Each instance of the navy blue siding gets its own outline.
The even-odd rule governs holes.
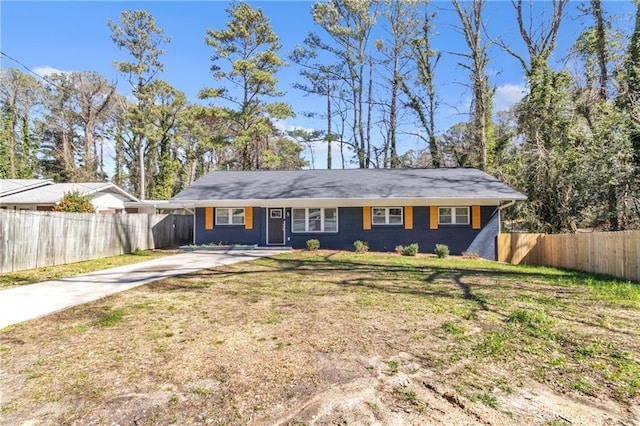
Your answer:
[[[265,209],[261,208],[253,208],[253,229],[247,230],[244,225],[215,225],[212,230],[205,230],[205,208],[196,208],[195,221],[195,244],[221,243],[238,244],[258,244],[263,245],[265,242]]]
[[[357,240],[366,241],[372,251],[393,251],[397,245],[406,245],[417,242],[422,253],[433,252],[436,244],[445,244],[449,246],[451,254],[474,253],[489,259],[495,259],[495,242],[498,224],[496,206],[481,206],[481,230],[473,230],[470,225],[441,225],[435,230],[429,229],[429,206],[413,207],[413,230],[406,230],[403,225],[372,226],[372,230],[363,230],[362,207],[353,207],[338,208],[338,233],[291,233],[291,209],[286,209],[286,245],[295,248],[305,248],[307,239],[319,239],[321,248],[353,250],[353,242]],[[213,230],[204,230],[204,209],[199,207],[196,211],[196,244],[227,242],[232,243],[264,245],[266,240],[266,208],[254,208],[253,230],[245,230],[243,226],[228,226],[216,225]]]
[[[372,230],[363,230],[362,207],[355,208],[340,208],[338,216],[339,224],[339,232],[334,234],[330,233],[293,233],[287,232],[291,237],[289,245],[295,248],[301,248],[306,247],[306,240],[313,238],[319,239],[321,248],[353,250],[353,241],[358,240],[366,241],[371,251],[393,251],[397,245],[407,245],[413,243],[418,243],[421,252],[433,252],[436,244],[445,244],[449,246],[451,254],[461,254],[468,251],[470,245],[482,230],[472,230],[470,225],[442,225],[436,230],[429,230],[429,207],[413,207],[413,230],[405,230],[403,225],[391,225],[381,226],[372,225]],[[481,207],[481,223],[482,227],[488,224],[496,207]]]
[[[499,232],[499,216],[496,208],[495,210],[494,208],[493,215],[487,223],[483,223],[482,229],[467,248],[464,252],[475,254],[483,258],[493,260],[497,260],[497,236]]]

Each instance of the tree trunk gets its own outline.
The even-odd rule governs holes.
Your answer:
[[[365,168],[370,168],[371,152],[371,126],[373,101],[372,97],[373,77],[373,60],[369,57],[369,74],[367,102],[368,109],[367,112],[366,135],[366,151]]]
[[[141,140],[139,140],[139,149],[138,153],[139,159],[139,174],[140,172],[139,181],[139,186],[140,200],[145,200],[146,196],[145,189],[146,189],[145,184],[146,186],[145,179],[145,151],[144,146]]]
[[[116,185],[124,185],[124,171],[123,173],[124,165],[124,154],[123,156],[124,144],[122,138],[122,133],[120,125],[116,122],[117,128],[115,138],[115,168],[113,180]]]
[[[332,169],[332,150],[331,152],[332,144],[332,122],[331,87],[331,83],[329,77],[327,77],[327,169]]]
[[[592,10],[595,21],[597,52],[598,63],[600,71],[599,80],[599,101],[607,101],[607,87],[608,79],[607,64],[606,41],[606,35],[604,21],[603,17],[601,0],[591,0]]]
[[[93,161],[91,153],[91,150],[94,142],[93,137],[93,124],[91,120],[87,120],[83,129],[84,133],[84,153],[83,157],[84,163],[84,174],[86,178],[90,180],[94,178],[92,171],[93,167]]]
[[[8,130],[7,134],[8,142],[9,168],[9,179],[16,179],[16,169],[15,146],[16,148],[15,139],[16,126],[15,109],[11,106],[9,106],[8,111]]]
[[[389,118],[389,123],[388,142],[390,158],[390,167],[395,168],[399,166],[398,161],[396,137],[397,133],[397,102],[399,83],[400,76],[398,74],[398,58],[396,55],[394,58],[393,75],[391,90],[391,94]],[[385,165],[386,163],[386,154],[385,156]]]

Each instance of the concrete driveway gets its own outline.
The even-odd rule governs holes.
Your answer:
[[[0,291],[0,330],[7,326],[43,316],[91,301],[154,281],[169,277],[191,273],[203,269],[256,259],[281,253],[286,250],[259,250],[199,251],[178,254],[135,264],[118,267],[51,281],[16,287]]]

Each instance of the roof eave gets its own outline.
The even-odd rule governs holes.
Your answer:
[[[497,206],[506,201],[518,201],[527,199],[520,196],[510,196],[498,198],[486,197],[473,198],[465,197],[430,198],[360,198],[356,199],[320,198],[293,199],[289,198],[273,199],[236,199],[178,200],[172,200],[172,203],[181,203],[187,206],[200,207],[214,206],[219,207],[245,207],[249,206],[258,207],[346,207],[387,206],[467,206],[471,205],[490,206]]]
[[[54,184],[53,180],[45,180],[29,185],[22,186],[17,188],[0,193],[0,198],[5,197],[23,192],[28,191],[39,188],[45,186]]]

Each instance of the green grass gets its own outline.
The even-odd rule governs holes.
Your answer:
[[[393,389],[393,394],[407,401],[408,402],[415,402],[417,399],[417,395],[414,391],[410,390],[406,390],[402,388],[397,387]]]
[[[492,358],[503,358],[511,356],[511,349],[508,343],[513,340],[514,336],[506,332],[500,331],[490,331],[482,335],[481,339],[475,347],[474,352],[481,356]]]
[[[444,322],[441,327],[443,331],[449,334],[456,336],[464,335],[468,330],[463,326],[457,325],[453,323],[449,322]]]
[[[103,258],[63,265],[59,265],[39,268],[17,272],[0,274],[0,289],[4,289],[12,287],[30,284],[43,281],[54,280],[95,271],[142,262],[148,260],[173,254],[173,252],[157,250],[138,250],[133,253]]]
[[[481,394],[473,395],[470,399],[473,401],[478,401],[487,406],[491,408],[496,409],[498,408],[498,400],[496,396],[487,393],[483,393]]]
[[[111,327],[116,325],[121,322],[122,318],[125,314],[124,310],[120,309],[117,309],[105,315],[101,318],[99,322],[99,326],[104,327]]]
[[[391,376],[397,375],[398,371],[398,362],[396,361],[385,361],[386,365],[387,363],[388,369],[387,373],[390,377]]]
[[[518,328],[534,336],[550,338],[554,338],[553,325],[556,322],[546,312],[540,309],[524,309],[518,308],[507,317],[506,322],[514,325]]]

